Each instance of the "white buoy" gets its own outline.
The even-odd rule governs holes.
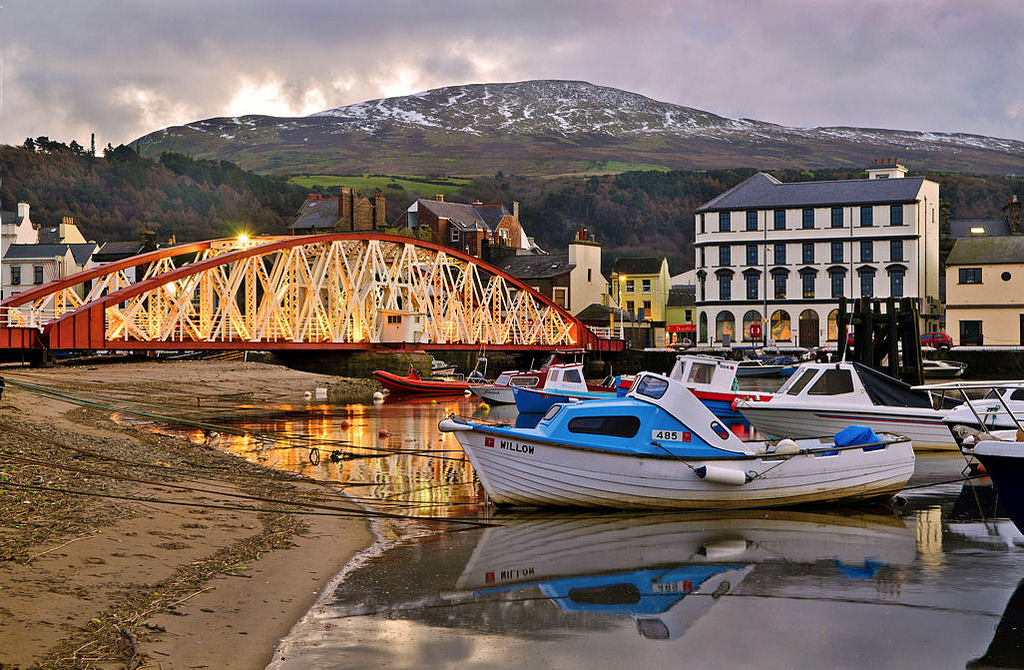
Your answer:
[[[710,482],[732,485],[741,485],[747,483],[747,476],[745,472],[731,468],[709,465],[705,465],[694,469],[695,474],[700,478]]]
[[[795,441],[789,438],[784,438],[777,443],[774,452],[776,454],[793,454],[799,452],[799,446]]]
[[[384,398],[384,396],[382,392],[378,391],[374,393],[372,397],[374,402],[383,402]]]
[[[312,394],[310,391],[306,391],[304,394],[305,399],[307,399],[307,400],[312,398]]]

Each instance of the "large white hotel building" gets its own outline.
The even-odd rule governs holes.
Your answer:
[[[932,180],[906,177],[907,169],[892,160],[867,171],[867,179],[782,183],[767,173],[759,173],[697,208],[695,246],[697,281],[698,343],[708,345],[753,343],[814,348],[838,340],[836,321],[839,297],[907,297],[919,299],[922,332],[937,330],[941,308],[939,301],[939,185]]]

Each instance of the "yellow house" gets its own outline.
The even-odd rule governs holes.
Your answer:
[[[952,248],[946,263],[946,330],[957,346],[984,345],[995,346],[1024,345],[1024,235],[960,238]]]
[[[666,309],[671,281],[666,258],[616,258],[612,270],[612,297],[615,305],[632,314],[640,320],[649,322],[654,331],[652,345],[658,347],[666,345],[665,329]]]

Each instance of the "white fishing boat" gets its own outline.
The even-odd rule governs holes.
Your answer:
[[[717,416],[724,419],[745,421],[735,408],[739,399],[765,399],[772,397],[770,393],[755,391],[739,391],[737,378],[742,362],[733,361],[704,355],[685,354],[678,356],[669,376],[682,383]]]
[[[950,360],[942,360],[922,359],[922,374],[925,379],[948,379],[962,376],[967,367],[966,363]]]
[[[648,371],[640,375],[625,398],[554,405],[535,428],[519,428],[451,416],[439,422],[440,431],[454,433],[469,458],[492,502],[501,505],[636,508],[729,508],[775,506],[888,496],[902,487],[913,473],[914,459],[911,444],[905,437],[855,427],[829,439],[743,442],[720,422],[681,382]]]
[[[935,404],[939,401],[926,391],[914,388],[900,381],[858,363],[844,361],[836,363],[806,363],[768,400],[745,399],[737,401],[737,409],[759,433],[774,437],[807,438],[832,434],[852,424],[866,425],[877,432],[892,432],[907,436],[918,450],[957,450],[958,446],[943,419],[947,409],[936,409]]]
[[[582,350],[559,350],[551,354],[539,368],[521,371],[517,370],[504,371],[490,384],[477,384],[470,389],[473,394],[492,404],[516,404],[514,388],[522,388],[543,389],[550,385],[554,387],[561,387],[577,381],[585,387],[582,360]],[[590,390],[599,391],[608,389],[595,386]]]
[[[994,434],[1004,431],[1015,431],[1024,426],[1024,381],[958,381],[949,383],[925,385],[916,388],[935,394],[950,395],[963,399],[964,403],[944,413],[944,421],[959,444],[964,447],[964,437],[974,437],[973,443],[982,434]],[[981,393],[985,393],[984,398],[977,398]]]

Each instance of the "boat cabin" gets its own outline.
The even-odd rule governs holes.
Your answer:
[[[672,379],[680,382],[691,389],[721,393],[727,393],[735,390],[738,367],[738,362],[726,360],[709,356],[688,354],[678,356],[672,370],[668,376]]]
[[[885,406],[934,408],[933,400],[927,392],[918,390],[905,383],[859,363],[846,361],[835,363],[805,363],[776,391],[774,399],[813,399],[815,405],[832,404],[842,407],[874,405]]]

